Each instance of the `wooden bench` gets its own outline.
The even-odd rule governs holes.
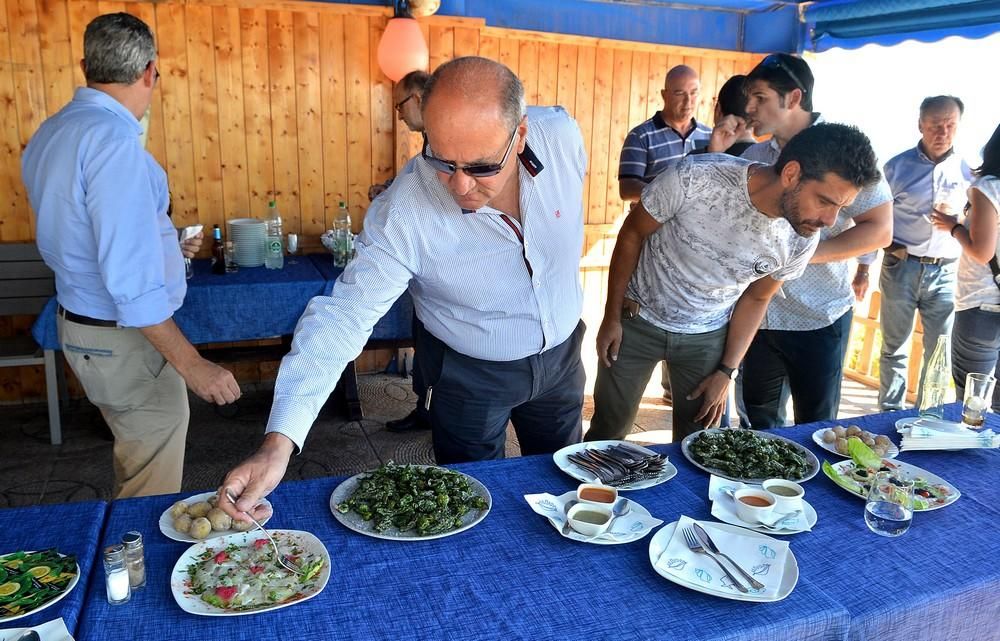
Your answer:
[[[35,243],[1,243],[0,248],[0,316],[38,315],[50,297],[55,295],[54,274],[43,261]],[[55,350],[42,350],[31,336],[0,337],[0,367],[10,367],[44,365],[51,444],[56,445],[61,444],[60,399],[60,375]]]

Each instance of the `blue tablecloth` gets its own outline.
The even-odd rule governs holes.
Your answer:
[[[193,260],[195,274],[188,282],[188,288],[184,303],[172,317],[192,344],[254,340],[292,334],[301,315],[311,298],[329,293],[340,270],[332,266],[332,257],[328,254],[295,257],[293,264],[288,257],[282,270],[269,270],[264,267],[242,268],[237,272],[222,276],[211,274],[209,260]],[[407,293],[393,307],[383,320],[377,323],[372,339],[408,339],[411,335],[412,303]],[[60,349],[55,315],[57,302],[53,296],[32,327],[34,339],[45,349]]]
[[[80,570],[80,579],[76,587],[58,602],[32,615],[6,623],[0,623],[0,629],[32,627],[60,617],[64,619],[68,630],[75,633],[88,591],[88,583],[92,574],[99,578],[97,582],[103,591],[103,566],[96,561],[99,557],[97,547],[108,506],[105,502],[92,501],[65,504],[36,506],[0,510],[0,554],[24,550],[39,550],[53,548],[64,554],[76,555]]]
[[[386,314],[377,324],[370,338],[374,340],[400,340],[412,338],[412,324],[413,308],[412,299],[407,291],[397,300]],[[335,282],[342,272],[343,268],[334,266],[332,254],[326,253],[308,255],[317,269],[327,281],[327,286],[323,294],[329,295],[335,286]]]
[[[114,502],[103,536],[107,542],[136,527],[146,529],[150,584],[125,607],[108,607],[99,584],[92,584],[77,639],[148,639],[198,636],[220,640],[257,638],[336,639],[385,638],[454,639],[853,639],[893,640],[995,639],[1000,615],[1000,567],[997,563],[996,451],[906,453],[901,457],[947,479],[964,493],[959,502],[940,510],[916,514],[911,531],[895,540],[869,533],[863,521],[864,503],[820,475],[806,484],[807,498],[820,515],[813,532],[788,537],[802,574],[790,597],[778,603],[754,604],[723,600],[686,590],[659,577],[649,565],[647,539],[620,546],[594,546],[564,540],[525,504],[524,493],[570,491],[576,483],[556,469],[549,456],[540,456],[456,466],[482,481],[493,493],[493,512],[474,529],[445,539],[415,543],[387,542],[355,534],[338,524],[329,513],[328,498],[342,478],[283,483],[271,496],[276,512],[268,527],[308,530],[322,539],[333,557],[333,576],[324,592],[310,601],[271,613],[227,618],[194,617],[181,611],[170,596],[167,576],[185,547],[156,533],[156,519],[177,497],[156,497]],[[662,447],[680,471],[676,478],[665,484],[629,495],[668,523],[683,515],[709,520],[708,476],[686,461],[676,445]],[[782,429],[781,434],[809,446],[822,458],[835,458],[811,442],[810,434],[825,423]],[[876,433],[893,433],[893,422],[906,413],[850,420]],[[990,415],[989,426],[1000,430],[1000,420]]]

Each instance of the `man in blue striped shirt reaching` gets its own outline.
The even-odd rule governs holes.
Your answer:
[[[223,486],[238,497],[238,509],[251,511],[281,480],[292,452],[302,447],[314,419],[347,364],[360,353],[376,322],[408,288],[422,327],[415,340],[427,392],[435,457],[439,463],[503,458],[508,420],[514,425],[523,454],[549,453],[581,439],[584,372],[580,358],[582,293],[578,270],[583,240],[582,194],[587,159],[578,125],[560,108],[525,108],[522,84],[509,69],[485,58],[458,58],[436,69],[422,97],[425,146],[383,195],[373,200],[357,243],[357,254],[339,278],[330,296],[314,298],[299,322],[292,345],[279,370],[267,434],[260,449],[228,475]],[[220,507],[239,518],[233,505],[222,492]]]

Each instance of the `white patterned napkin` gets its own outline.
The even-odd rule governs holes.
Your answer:
[[[31,628],[20,628],[0,630],[0,641],[12,641],[19,638],[27,630],[34,630],[39,636],[41,641],[74,641],[62,618],[59,618]]]
[[[1000,448],[1000,437],[993,430],[975,431],[969,429],[960,423],[924,418],[918,418],[897,429],[903,434],[900,447],[900,451],[917,450],[936,450],[943,449],[948,450],[982,448]]]
[[[602,535],[598,540],[604,539],[611,540],[627,540],[641,538],[664,522],[646,514],[640,514],[635,508],[638,504],[631,500],[632,508],[628,513],[616,519],[612,525],[612,530]],[[525,499],[534,512],[552,520],[556,528],[560,530],[566,522],[565,515],[565,503],[576,496],[576,491],[569,491],[558,497],[548,493],[524,495]],[[568,537],[579,541],[587,540],[589,537],[570,529]]]
[[[743,521],[736,512],[736,506],[732,497],[726,494],[727,489],[734,492],[745,487],[756,489],[761,489],[759,485],[747,484],[722,478],[715,475],[710,475],[709,498],[712,503],[712,515],[725,522],[737,524],[755,525]],[[804,509],[798,516],[786,518],[775,526],[787,530],[793,530],[797,532],[806,531],[811,531]],[[777,518],[779,514],[775,514],[772,518]]]
[[[789,546],[787,542],[769,538],[752,537],[723,530],[708,522],[699,522],[720,549],[765,586],[760,590],[750,587],[737,571],[731,570],[752,596],[777,597],[780,588]],[[656,567],[688,583],[726,594],[741,594],[717,564],[709,556],[691,551],[685,541],[682,529],[693,526],[694,520],[682,515],[669,542],[656,562]]]

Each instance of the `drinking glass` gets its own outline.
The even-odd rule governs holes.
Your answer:
[[[235,241],[230,240],[225,242],[224,245],[225,269],[226,273],[231,273],[238,272],[238,265],[236,261],[236,248]]]
[[[290,257],[287,264],[298,264],[294,257],[299,248],[298,235],[294,233],[289,233],[287,236],[287,250]]]
[[[962,417],[963,424],[974,429],[982,428],[985,420],[985,416],[991,404],[996,378],[989,374],[975,373],[969,373],[966,379],[965,392]]]
[[[901,536],[908,530],[912,522],[914,487],[913,481],[895,478],[891,472],[882,471],[876,474],[871,486],[865,506],[865,521],[869,529],[880,536],[891,537]]]

